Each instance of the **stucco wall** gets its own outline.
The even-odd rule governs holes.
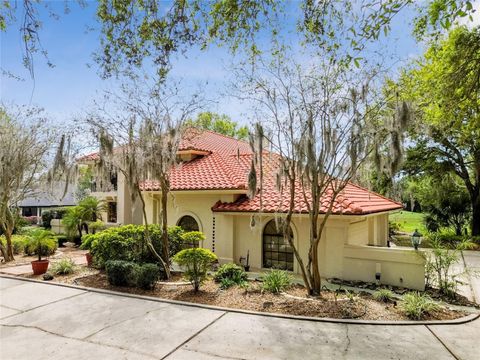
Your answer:
[[[419,289],[424,289],[424,263],[414,252],[386,247],[388,235],[388,214],[378,214],[367,216],[342,216],[329,218],[319,246],[319,264],[322,277],[329,278],[335,277],[350,280],[375,281],[375,273],[380,269],[382,283]],[[176,225],[182,216],[189,215],[195,218],[206,237],[203,247],[213,250],[219,258],[220,263],[233,262],[239,263],[240,258],[250,254],[250,266],[254,269],[263,269],[263,237],[263,229],[270,220],[274,219],[273,215],[254,215],[255,221],[252,227],[252,214],[230,213],[213,213],[210,208],[218,201],[234,201],[235,194],[219,194],[200,192],[182,192],[169,195],[168,225]],[[296,245],[306,264],[309,245],[309,221],[307,216],[294,216],[292,226]],[[149,222],[158,224],[160,213],[159,193],[151,193],[145,196]],[[294,259],[294,272],[299,273],[298,263]]]
[[[375,275],[378,271],[381,274],[380,283],[420,290],[424,290],[425,286],[425,261],[420,252],[410,249],[405,249],[365,246],[345,245],[344,250],[343,279],[348,280],[358,280],[370,282],[376,282]]]

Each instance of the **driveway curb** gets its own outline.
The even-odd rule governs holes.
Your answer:
[[[325,318],[302,316],[281,314],[261,312],[215,306],[211,305],[200,304],[161,298],[120,292],[109,290],[93,288],[76,285],[44,281],[3,274],[0,274],[0,278],[5,278],[28,282],[44,284],[45,285],[57,286],[76,289],[85,291],[116,296],[120,296],[158,302],[200,308],[226,312],[260,316],[307,321],[361,325],[392,325],[397,326],[428,325],[455,325],[464,324],[475,320],[480,317],[479,313],[471,314],[458,319],[448,320],[411,321],[386,321],[366,320],[344,319]]]

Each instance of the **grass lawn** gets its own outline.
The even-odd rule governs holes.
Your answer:
[[[406,211],[400,211],[400,212],[393,214],[389,216],[389,221],[393,221],[398,223],[400,227],[400,231],[410,234],[414,232],[416,228],[417,229],[424,234],[427,232],[423,221],[425,214]]]

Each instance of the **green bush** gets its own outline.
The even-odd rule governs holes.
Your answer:
[[[57,235],[54,237],[56,237],[58,245],[58,247],[63,247],[64,245],[64,243],[68,242],[68,240],[67,236],[63,235]]]
[[[186,232],[181,235],[181,238],[183,242],[183,246],[186,247],[198,247],[200,244],[200,242],[205,240],[205,236],[202,232],[196,231],[192,231],[190,232]]]
[[[138,263],[147,262],[152,262],[156,261],[147,246],[144,235],[144,226],[136,225],[124,225],[126,226],[113,227],[97,233],[83,236],[81,248],[89,250],[93,256],[96,264],[101,267],[104,267],[106,262],[110,260],[116,260],[133,261]],[[149,226],[151,240],[158,253],[161,253],[161,231],[160,227],[156,225]]]
[[[179,226],[173,226],[168,228],[169,248],[169,255],[171,259],[175,254],[176,254],[183,249],[183,242],[182,235],[186,232]]]
[[[262,285],[262,289],[269,292],[273,293],[277,293],[281,292],[291,286],[293,280],[291,275],[287,272],[283,270],[275,269],[271,269],[267,274],[262,277],[263,284]]]
[[[224,289],[236,285],[240,285],[246,281],[248,277],[246,273],[242,267],[236,264],[232,263],[227,263],[229,264],[224,264],[219,267],[214,276],[215,281],[221,283],[221,287]]]
[[[53,234],[50,231],[38,228],[26,234],[26,240],[24,244],[24,253],[29,256],[31,256],[35,254],[39,256],[49,256],[54,254],[58,246],[57,241]]]
[[[116,260],[110,260],[105,263],[105,268],[108,280],[111,285],[118,286],[136,286],[137,282],[139,267],[136,263],[130,261]]]
[[[54,263],[51,270],[54,274],[59,275],[65,275],[74,273],[76,268],[76,264],[75,263],[72,259],[68,258],[64,258]]]
[[[24,252],[25,245],[28,239],[27,236],[14,234],[13,236],[12,234],[12,246],[14,255],[16,255],[20,254]],[[6,243],[6,239],[4,235],[0,235],[0,241],[5,247]]]
[[[391,290],[387,289],[379,289],[373,293],[373,298],[378,301],[383,302],[389,302],[393,300],[394,296],[393,292]]]
[[[433,301],[428,295],[415,292],[412,292],[405,294],[401,303],[401,308],[408,318],[416,320],[420,320],[426,315],[438,309],[439,308],[438,304]]]
[[[50,210],[46,210],[48,211],[43,211],[41,216],[42,222],[42,226],[46,229],[51,229],[51,221],[54,217],[53,216],[53,212]]]
[[[174,256],[173,260],[181,266],[185,268],[185,276],[192,284],[196,293],[199,290],[200,286],[207,278],[207,272],[213,262],[217,261],[217,256],[208,249],[200,248],[189,248],[181,251]]]
[[[149,263],[139,266],[137,276],[137,286],[143,289],[149,290],[154,288],[156,283],[160,278],[161,273],[158,265]]]

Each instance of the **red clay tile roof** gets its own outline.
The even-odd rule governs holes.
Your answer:
[[[170,182],[172,191],[188,190],[239,190],[239,193],[244,193],[248,186],[247,179],[252,158],[252,152],[248,143],[209,131],[192,130],[186,131],[178,150],[201,150],[210,154],[198,157],[190,161],[182,163],[170,171]],[[334,203],[333,212],[337,214],[366,214],[401,209],[402,205],[356,185],[349,183]],[[262,212],[285,212],[288,208],[288,198],[286,193],[282,194],[278,191],[275,184],[278,154],[264,153],[264,179],[262,199]],[[253,198],[249,199],[247,195],[242,195],[234,202],[230,203],[218,202],[212,207],[212,211],[219,212],[260,212],[260,193]],[[299,184],[295,202],[295,212],[302,213],[308,212]],[[144,181],[142,188],[146,191],[159,191],[159,183],[154,180]],[[328,193],[322,201],[321,211],[325,211],[329,203]],[[90,154],[85,157],[94,161],[99,154]]]

